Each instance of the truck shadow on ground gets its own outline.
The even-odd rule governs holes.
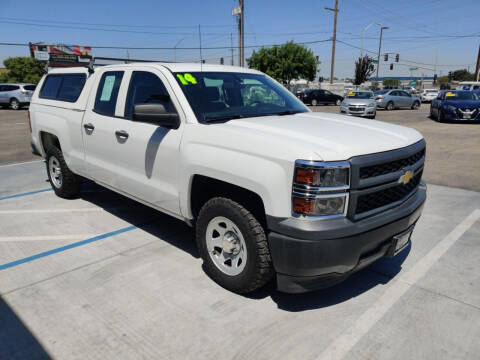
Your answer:
[[[32,334],[27,325],[24,324],[22,320],[0,295],[0,359],[37,359],[42,360],[51,358],[34,335]]]
[[[409,246],[394,258],[381,258],[369,266],[352,275],[343,282],[330,288],[302,294],[287,294],[276,291],[274,279],[262,289],[251,294],[243,296],[253,300],[258,300],[270,297],[277,305],[279,309],[292,312],[296,312],[327,307],[344,302],[360,295],[379,285],[385,285],[400,272],[403,263],[411,249],[410,244]],[[83,187],[81,195],[82,199],[102,208],[113,215],[184,251],[195,258],[200,258],[195,242],[193,229],[183,222],[102,187],[92,182],[86,182]]]

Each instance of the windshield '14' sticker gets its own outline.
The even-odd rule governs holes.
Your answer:
[[[186,73],[182,74],[177,74],[177,76],[180,81],[183,85],[196,84],[197,84],[197,81],[195,77],[189,73]]]

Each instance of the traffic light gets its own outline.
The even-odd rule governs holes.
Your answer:
[[[448,73],[448,80],[451,81],[452,79],[452,73],[450,70]]]
[[[437,80],[437,74],[434,74],[433,79],[433,83],[436,84]]]
[[[220,64],[223,65],[224,63],[224,59],[222,56],[220,59]]]
[[[322,83],[324,81],[324,77],[322,76],[319,77],[319,82]]]
[[[384,61],[388,61],[388,54],[385,54],[384,57]]]
[[[395,61],[395,62],[399,62],[399,54],[396,54]]]
[[[391,63],[390,66],[390,70],[393,70],[393,63]]]

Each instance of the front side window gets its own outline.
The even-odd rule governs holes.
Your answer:
[[[131,120],[134,106],[138,104],[155,103],[164,105],[167,112],[176,112],[175,108],[170,100],[169,95],[163,83],[158,76],[150,72],[138,71],[134,71],[131,78],[125,106],[125,117]]]
[[[304,112],[308,111],[303,104],[298,101],[294,95],[264,75],[256,74],[225,72],[194,72],[190,73],[174,73],[174,74],[199,122],[207,123],[211,121],[273,115],[283,115]]]
[[[103,74],[98,87],[96,97],[94,108],[94,111],[102,115],[109,116],[114,116],[117,99],[119,90],[123,76],[124,72],[122,71],[112,71],[110,72],[106,72]]]

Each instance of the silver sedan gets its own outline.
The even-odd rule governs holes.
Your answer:
[[[369,91],[350,91],[342,102],[340,108],[340,112],[344,114],[363,117],[375,118],[376,114],[376,107],[377,107],[373,92]]]
[[[399,108],[405,108],[418,109],[421,104],[421,99],[406,92],[406,91],[396,89],[392,90],[380,90],[375,92],[375,98],[377,103],[377,107],[386,109],[387,110],[393,110]]]

